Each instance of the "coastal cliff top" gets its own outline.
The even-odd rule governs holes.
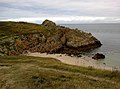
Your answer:
[[[48,20],[44,20],[42,24],[38,24],[25,22],[16,22],[8,21],[0,22],[0,37],[2,37],[6,35],[6,36],[18,34],[32,33],[36,33],[43,32],[43,33],[46,32],[51,33],[51,35],[58,30],[62,30],[69,31],[67,30],[71,31],[69,30],[73,31],[73,30],[73,29],[68,28],[68,27],[61,26],[57,25],[53,22]],[[74,32],[76,32],[80,34],[82,33],[82,35],[89,35],[91,34],[83,33],[83,31],[77,30],[76,31],[74,28]]]
[[[23,54],[25,50],[27,50],[31,52],[36,52],[59,53],[75,54],[79,54],[82,51],[90,50],[101,46],[101,45],[100,41],[95,38],[91,33],[87,33],[83,31],[76,29],[71,29],[67,27],[63,26],[56,25],[54,22],[47,20],[46,20],[41,24],[30,23],[24,22],[0,22],[0,53],[10,55],[16,55],[16,53],[19,54]]]

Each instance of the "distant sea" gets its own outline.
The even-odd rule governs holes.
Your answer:
[[[70,28],[77,28],[86,32],[89,32],[99,40],[100,40],[103,45],[101,47],[94,50],[89,53],[86,53],[86,55],[92,56],[96,53],[101,53],[105,54],[106,58],[103,60],[98,61],[101,63],[104,63],[108,66],[110,66],[114,68],[119,68],[120,70],[120,25],[119,23],[117,24],[118,23],[114,24],[110,24],[104,23],[106,24],[64,24],[64,26],[66,26]]]

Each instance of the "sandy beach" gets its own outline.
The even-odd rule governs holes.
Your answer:
[[[92,67],[97,69],[108,70],[112,70],[110,71],[115,70],[117,70],[115,68],[107,66],[106,64],[101,62],[102,61],[95,60],[90,57],[83,55],[81,56],[83,57],[78,57],[72,56],[74,57],[68,56],[65,54],[51,54],[43,53],[39,53],[35,52],[37,53],[29,53],[25,55],[29,56],[42,57],[47,57],[54,58],[61,61],[63,63],[67,64],[80,66],[85,67]]]

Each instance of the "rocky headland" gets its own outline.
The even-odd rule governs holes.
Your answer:
[[[46,20],[41,24],[36,24],[24,22],[0,22],[0,55],[2,56],[6,55],[10,56],[15,55],[20,55],[25,53],[29,51],[30,52],[35,53],[33,52],[46,53],[59,53],[73,55],[78,55],[82,52],[89,51],[87,50],[92,50],[102,45],[100,41],[93,36],[91,35],[93,34],[89,33],[79,30],[75,29],[71,29],[67,27],[57,25],[53,22],[48,20]]]

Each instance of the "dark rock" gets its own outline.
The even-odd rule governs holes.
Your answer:
[[[81,57],[83,56],[79,54],[78,56],[77,54],[77,57]]]
[[[95,44],[98,44],[96,45],[101,46],[102,45],[100,41],[99,40],[95,40]]]
[[[105,57],[105,55],[98,53],[96,54],[91,58],[98,60],[96,59],[104,59]]]
[[[62,57],[62,55],[58,55],[61,57]]]
[[[105,65],[106,65],[106,63],[102,63]]]

